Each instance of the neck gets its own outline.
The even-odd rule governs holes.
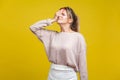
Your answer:
[[[59,24],[61,29],[61,32],[75,32],[70,28],[70,24]]]

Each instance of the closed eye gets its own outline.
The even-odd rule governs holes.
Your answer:
[[[64,15],[66,14],[62,13],[63,16],[66,16]]]

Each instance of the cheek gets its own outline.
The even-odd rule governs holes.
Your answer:
[[[68,18],[67,20],[67,16],[64,16],[62,20],[63,22],[67,22]]]

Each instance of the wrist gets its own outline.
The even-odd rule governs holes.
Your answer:
[[[52,20],[51,18],[51,23],[53,23],[57,21],[53,18]]]

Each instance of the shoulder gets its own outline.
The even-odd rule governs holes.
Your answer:
[[[79,35],[77,35],[79,39],[85,39],[84,35],[82,33],[78,32],[76,33]]]
[[[82,33],[78,33],[78,41],[81,43],[86,45],[86,41],[85,37]]]

